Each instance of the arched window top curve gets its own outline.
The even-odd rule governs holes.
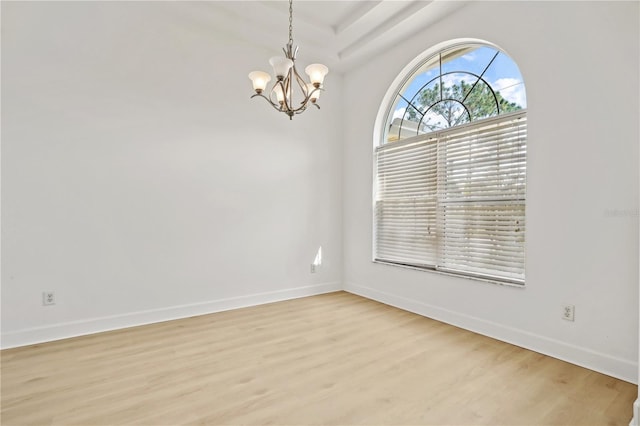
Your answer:
[[[508,55],[494,46],[477,42],[460,44],[443,48],[414,67],[401,84],[388,111],[383,143],[389,143],[415,136],[434,132],[511,112],[526,109],[526,93],[523,79],[518,67]]]

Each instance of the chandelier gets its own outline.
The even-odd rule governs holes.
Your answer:
[[[308,83],[301,77],[296,68],[295,63],[298,47],[293,48],[292,27],[292,0],[289,0],[289,37],[287,45],[283,49],[285,57],[277,56],[270,58],[269,62],[273,68],[276,79],[267,95],[264,94],[271,77],[268,73],[261,71],[253,71],[249,75],[256,93],[250,98],[263,97],[275,109],[288,115],[291,121],[294,114],[299,114],[305,111],[310,104],[320,108],[316,102],[323,90],[323,80],[329,69],[324,64],[312,64],[306,67],[305,71],[311,79]]]

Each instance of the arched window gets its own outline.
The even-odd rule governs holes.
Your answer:
[[[376,163],[374,196],[375,202],[374,261],[409,266],[501,282],[524,284],[525,199],[526,169],[526,94],[523,80],[517,65],[503,52],[489,43],[459,43],[440,49],[407,68],[386,98],[391,100],[381,107],[386,117],[375,152]]]

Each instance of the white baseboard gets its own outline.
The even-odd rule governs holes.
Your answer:
[[[205,302],[130,313],[105,317],[93,318],[85,320],[54,324],[46,326],[1,333],[1,349],[6,349],[102,332],[142,325],[195,316],[269,303],[343,290],[340,282],[327,283],[254,294]]]
[[[633,417],[629,425],[630,426],[639,426],[640,414],[640,399],[636,399],[633,405]]]
[[[638,377],[637,372],[638,366],[636,362],[593,351],[589,349],[568,344],[563,342],[464,314],[433,306],[426,303],[391,294],[367,287],[346,282],[344,287],[345,291],[378,301],[405,310],[509,343],[605,374],[632,383],[637,384]]]

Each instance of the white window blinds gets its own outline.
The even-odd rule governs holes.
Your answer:
[[[524,283],[525,202],[526,174],[526,112],[519,112],[477,122],[399,142],[382,145],[376,149],[375,230],[375,260],[520,284]]]

